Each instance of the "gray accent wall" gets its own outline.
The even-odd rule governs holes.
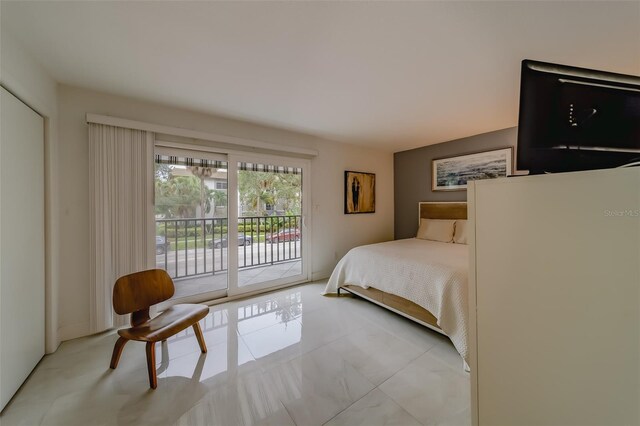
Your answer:
[[[418,217],[418,201],[466,201],[466,190],[460,191],[440,191],[432,192],[431,187],[431,160],[507,147],[514,147],[514,156],[517,137],[517,127],[509,128],[405,151],[394,153],[394,208],[395,212],[394,227],[394,237],[398,239],[414,237],[417,231]]]

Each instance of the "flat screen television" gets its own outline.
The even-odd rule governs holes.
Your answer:
[[[547,172],[561,172],[619,167],[640,161],[640,77],[566,66],[529,60],[524,60],[522,64],[517,152],[517,168],[535,174]]]

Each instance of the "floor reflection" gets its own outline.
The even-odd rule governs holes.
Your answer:
[[[237,373],[242,366],[300,343],[302,338],[302,325],[300,321],[303,309],[303,292],[290,290],[285,293],[278,292],[271,296],[267,295],[260,298],[234,302],[228,306],[212,307],[210,314],[200,323],[208,346],[208,353],[203,355],[198,351],[193,330],[189,328],[174,336],[160,346],[157,359],[159,360],[158,373],[159,379],[174,377],[183,377],[204,382],[210,379],[222,381]],[[242,336],[247,336],[252,348],[247,346]],[[197,368],[192,367],[197,363]]]
[[[348,297],[330,298],[320,296],[324,283],[294,287],[247,299],[214,306],[201,324],[209,352],[202,355],[192,328],[184,330],[157,347],[158,389],[149,390],[143,342],[132,342],[126,345],[117,370],[108,369],[112,349],[118,335],[113,331],[63,343],[56,353],[45,357],[0,417],[1,425],[148,425],[323,424],[335,417],[342,424],[370,424],[380,419],[397,424],[412,424],[412,418],[435,423],[468,424],[468,376],[462,371],[460,359],[448,340],[369,303]],[[428,389],[420,383],[432,383]]]

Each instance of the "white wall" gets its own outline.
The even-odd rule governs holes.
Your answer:
[[[366,149],[361,147],[333,142],[302,134],[199,113],[78,88],[59,85],[58,96],[60,152],[58,166],[60,177],[60,207],[59,230],[61,238],[60,251],[60,330],[62,341],[89,333],[89,225],[88,132],[84,117],[87,112],[256,140],[284,145],[317,149],[320,153],[312,162],[312,225],[313,247],[311,270],[314,278],[328,277],[339,258],[354,246],[393,239],[393,153]],[[343,182],[345,169],[377,173],[376,213],[367,215],[343,215]]]
[[[59,343],[58,334],[57,298],[58,294],[59,271],[58,240],[59,234],[58,221],[57,172],[56,167],[51,166],[57,164],[58,126],[57,83],[47,74],[39,63],[6,31],[2,31],[0,38],[0,84],[45,118],[45,163],[41,166],[45,168],[45,245],[46,249],[45,262],[45,320],[46,335],[45,348],[47,353],[54,352]],[[38,165],[25,165],[25,171],[28,172],[28,167],[38,167]]]

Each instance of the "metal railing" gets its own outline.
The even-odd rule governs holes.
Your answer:
[[[189,218],[185,219],[156,219],[156,266],[164,269],[175,279],[215,274],[226,271],[228,266],[228,218]],[[282,216],[258,216],[238,218],[238,265],[240,269],[285,262],[301,258],[301,215],[284,215]]]

